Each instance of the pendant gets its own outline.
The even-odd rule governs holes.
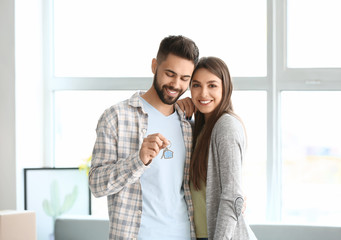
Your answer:
[[[170,159],[173,158],[173,157],[174,152],[168,148],[172,147],[171,146],[171,143],[169,140],[170,144],[169,146],[167,146],[163,151],[163,155],[162,153],[161,160],[162,158],[166,159]]]

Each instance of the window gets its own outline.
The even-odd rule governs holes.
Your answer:
[[[338,223],[341,212],[341,206],[338,204],[341,200],[341,148],[340,144],[341,128],[340,124],[341,120],[341,113],[335,109],[333,103],[341,102],[341,91],[329,92],[304,92],[300,91],[290,92],[285,91],[281,93],[282,101],[282,149],[283,171],[283,221],[290,223],[304,223],[325,225]]]
[[[53,0],[53,36],[51,58],[52,68],[50,73],[51,85],[54,102],[53,109],[54,130],[52,144],[54,166],[77,166],[91,154],[95,138],[95,130],[98,118],[106,108],[121,100],[128,98],[137,90],[144,90],[150,87],[152,76],[150,69],[151,59],[155,57],[160,40],[169,34],[181,34],[193,39],[199,47],[201,56],[215,55],[226,61],[233,76],[244,78],[254,77],[263,79],[267,78],[267,38],[266,29],[267,21],[265,0],[244,0],[235,2],[215,0],[208,5],[206,1],[173,1],[164,10],[164,5],[157,0],[119,2],[104,0],[95,1],[63,0]],[[266,92],[248,91],[235,92],[235,105],[240,107],[240,112],[248,128],[249,141],[256,144],[250,144],[250,155],[258,155],[257,159],[250,158],[245,165],[247,175],[251,175],[254,166],[262,172],[262,178],[257,180],[262,190],[262,198],[257,198],[260,193],[251,192],[247,193],[249,199],[257,200],[257,208],[253,208],[257,214],[265,211],[266,187],[266,112]],[[256,116],[248,107],[249,103],[246,99],[251,99],[255,109],[258,104],[259,111]],[[98,201],[94,200],[94,214],[101,212]],[[244,184],[247,185],[257,179],[254,174],[252,179]],[[261,124],[256,126],[251,119],[257,119]],[[255,85],[257,80],[251,79]],[[168,14],[174,17],[164,17]],[[206,16],[202,17],[203,12]]]
[[[195,40],[201,51],[201,56],[213,55],[223,58],[229,65],[235,76],[266,76],[266,0],[260,0],[254,1],[250,0],[230,1],[212,0],[209,5],[206,1],[188,1],[174,0],[165,8],[164,3],[157,0],[134,1],[119,1],[101,0],[93,1],[71,0],[54,0],[54,68],[56,77],[151,77],[150,67],[151,59],[155,56],[161,39],[168,35],[175,34],[182,34]]]
[[[288,0],[288,17],[287,21],[288,37],[288,60],[287,64],[289,68],[341,68],[341,48],[340,44],[341,40],[341,34],[337,30],[341,21],[341,16],[339,13],[341,6],[341,2],[337,0],[316,1],[302,0]]]
[[[217,0],[209,1],[184,1],[176,0],[166,5],[162,1],[152,0],[141,1],[79,0],[50,0],[44,9],[48,16],[46,34],[47,55],[46,70],[46,115],[52,117],[46,119],[47,130],[53,132],[46,140],[46,149],[51,149],[50,166],[77,166],[90,155],[94,144],[97,120],[105,109],[115,103],[131,96],[135,91],[148,89],[152,82],[151,61],[155,56],[160,40],[167,35],[180,34],[190,37],[197,43],[201,56],[213,55],[222,58],[229,67],[234,83],[233,101],[236,113],[243,119],[247,131],[248,143],[248,153],[244,164],[245,194],[248,200],[247,212],[250,223],[269,222],[280,222],[310,224],[315,223],[339,224],[335,216],[341,212],[337,204],[340,185],[340,150],[334,137],[339,129],[337,123],[340,119],[335,110],[325,106],[335,106],[335,102],[340,102],[341,86],[340,35],[337,30],[340,19],[341,5],[338,0],[251,0],[229,1]],[[331,212],[329,205],[321,206],[318,196],[327,195],[334,197],[329,199],[335,209]],[[96,202],[94,214],[105,212],[100,207],[102,203]],[[294,197],[302,193],[300,200]]]
[[[242,120],[245,127],[247,138],[247,145],[246,156],[243,163],[243,167],[244,175],[243,179],[244,193],[247,199],[247,211],[248,221],[253,222],[266,222],[266,214],[265,216],[266,208],[267,174],[266,170],[267,158],[267,113],[266,109],[267,95],[265,91],[245,91],[235,90],[232,95],[232,101],[235,112]]]
[[[104,110],[115,104],[123,99],[129,98],[135,91],[110,90],[112,91],[56,91],[55,94],[55,149],[55,167],[74,167],[80,165],[81,162],[91,156],[93,147],[95,142],[96,134],[95,130],[99,119]]]

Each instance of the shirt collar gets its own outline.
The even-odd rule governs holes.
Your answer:
[[[143,104],[140,98],[140,96],[144,94],[146,92],[142,91],[138,91],[140,92],[137,92],[133,95],[131,97],[128,101],[128,104],[133,107],[137,108],[140,107],[143,111]],[[181,108],[177,105],[179,104],[174,104],[175,109],[180,117],[181,121],[186,121],[185,112],[181,110]]]
[[[132,106],[133,107],[141,107],[142,109],[143,105],[143,104],[140,98],[141,95],[145,93],[146,92],[141,91],[139,92],[137,92],[133,95],[131,97],[128,101],[128,105]]]

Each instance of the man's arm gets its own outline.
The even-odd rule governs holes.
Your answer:
[[[114,194],[122,190],[127,185],[136,182],[142,174],[146,166],[142,162],[139,157],[139,151],[133,152],[125,159],[118,159],[118,154],[117,147],[118,149],[117,117],[112,121],[108,121],[108,114],[106,111],[100,118],[96,131],[97,136],[92,156],[91,166],[89,174],[89,185],[91,191],[95,197],[100,197]],[[125,147],[129,147],[128,143]]]

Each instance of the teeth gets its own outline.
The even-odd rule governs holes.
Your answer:
[[[166,90],[171,94],[175,94],[176,92],[177,91],[172,91],[168,89]]]
[[[203,104],[207,104],[211,101],[209,100],[207,101],[201,101],[199,102]]]

